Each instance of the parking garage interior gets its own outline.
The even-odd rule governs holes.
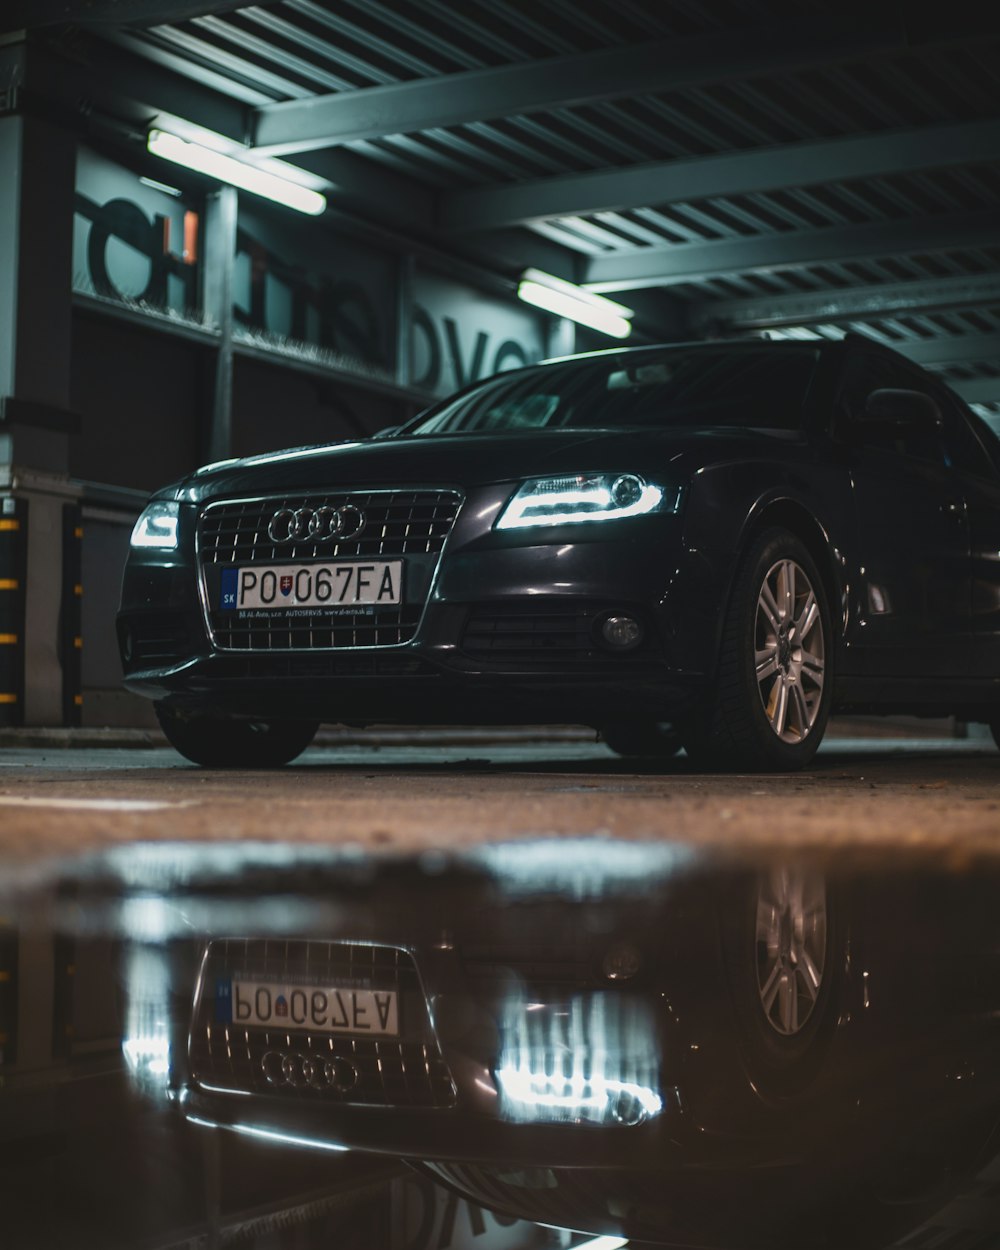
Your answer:
[[[528,300],[532,289],[615,301],[629,346],[763,338],[809,342],[863,336],[930,370],[1000,434],[1000,21],[979,7],[798,0],[270,0],[5,0],[0,18],[0,1138],[5,1220],[15,1247],[456,1247],[698,1246],[999,1247],[991,1020],[998,1012],[989,901],[997,835],[996,748],[984,730],[955,718],[837,721],[810,774],[714,777],[678,758],[662,764],[622,759],[580,727],[405,730],[328,726],[298,764],[283,773],[197,772],[167,749],[148,702],[124,690],[115,619],[131,530],[151,492],[209,462],[370,438],[491,374],[626,341]],[[465,1154],[408,1167],[404,1133],[344,1147],[336,1137],[192,1112],[165,1056],[188,1045],[199,949],[212,939],[378,935],[377,918],[405,917],[413,947],[484,949],[521,914],[573,946],[600,944],[608,985],[662,939],[629,912],[729,906],[733,876],[795,861],[799,892],[821,872],[832,882],[824,940],[845,967],[837,1043],[844,1065],[804,1110],[784,1087],[732,1135],[763,1144],[753,1165],[784,1186],[802,1183],[779,1148],[825,1175],[778,1219],[732,1160],[689,1155],[691,1193],[630,1163],[592,1156],[506,1146],[503,1167],[471,1135]],[[872,997],[836,916],[844,913],[891,1008],[870,1056],[854,1038]],[[690,1062],[647,1127],[684,1142],[682,1100],[711,1029],[684,1036]],[[831,1110],[849,1094],[877,1120],[880,1159],[910,1143],[884,1177],[865,1152],[864,1133]],[[917,1004],[924,967],[935,1026],[891,1099],[892,1059],[930,1028]],[[933,1084],[927,1142],[902,1104]],[[951,981],[939,967],[974,946],[983,958]],[[596,1173],[630,1178],[595,1207]],[[614,1089],[646,1089],[632,1053]],[[257,173],[271,174],[295,205],[260,195]],[[827,1142],[793,1126],[829,1113]],[[630,1015],[619,1031],[642,1051],[643,1027]],[[723,935],[718,994],[733,985]],[[535,947],[531,975],[559,979]],[[431,934],[422,899],[442,916]],[[468,912],[482,896],[481,934]]]

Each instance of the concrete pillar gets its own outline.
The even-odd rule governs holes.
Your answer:
[[[0,74],[6,111],[0,113],[0,497],[27,501],[27,573],[25,590],[24,701],[22,723],[33,725],[62,724],[62,678],[58,632],[62,587],[62,505],[76,496],[68,477],[69,439],[79,425],[69,410],[72,319],[72,235],[76,149],[73,135],[44,118],[21,111],[24,84],[30,82],[32,48],[24,44],[0,47]]]

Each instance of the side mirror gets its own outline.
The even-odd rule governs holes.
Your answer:
[[[941,424],[941,412],[934,399],[922,392],[904,389],[887,389],[874,390],[867,398],[864,413],[865,420],[884,422],[897,425],[936,426]]]

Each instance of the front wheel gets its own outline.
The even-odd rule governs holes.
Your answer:
[[[685,748],[696,763],[757,771],[790,771],[800,769],[812,760],[823,736],[829,714],[831,687],[829,667],[832,633],[826,593],[814,561],[803,543],[788,531],[774,528],[764,531],[748,550],[738,569],[723,630],[716,681],[707,701],[697,709],[683,731]]]
[[[156,704],[155,710],[163,732],[173,747],[188,760],[205,767],[224,768],[271,768],[285,765],[302,753],[312,741],[318,727],[318,722],[297,720],[241,720],[178,712],[166,705]]]

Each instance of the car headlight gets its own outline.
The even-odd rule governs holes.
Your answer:
[[[134,547],[169,550],[177,548],[177,530],[179,511],[179,504],[174,501],[154,501],[146,507],[136,522],[131,535],[130,544]]]
[[[524,482],[506,506],[496,523],[498,529],[561,525],[592,521],[613,520],[656,512],[677,511],[679,491],[648,483],[639,474],[584,474],[532,479]]]

